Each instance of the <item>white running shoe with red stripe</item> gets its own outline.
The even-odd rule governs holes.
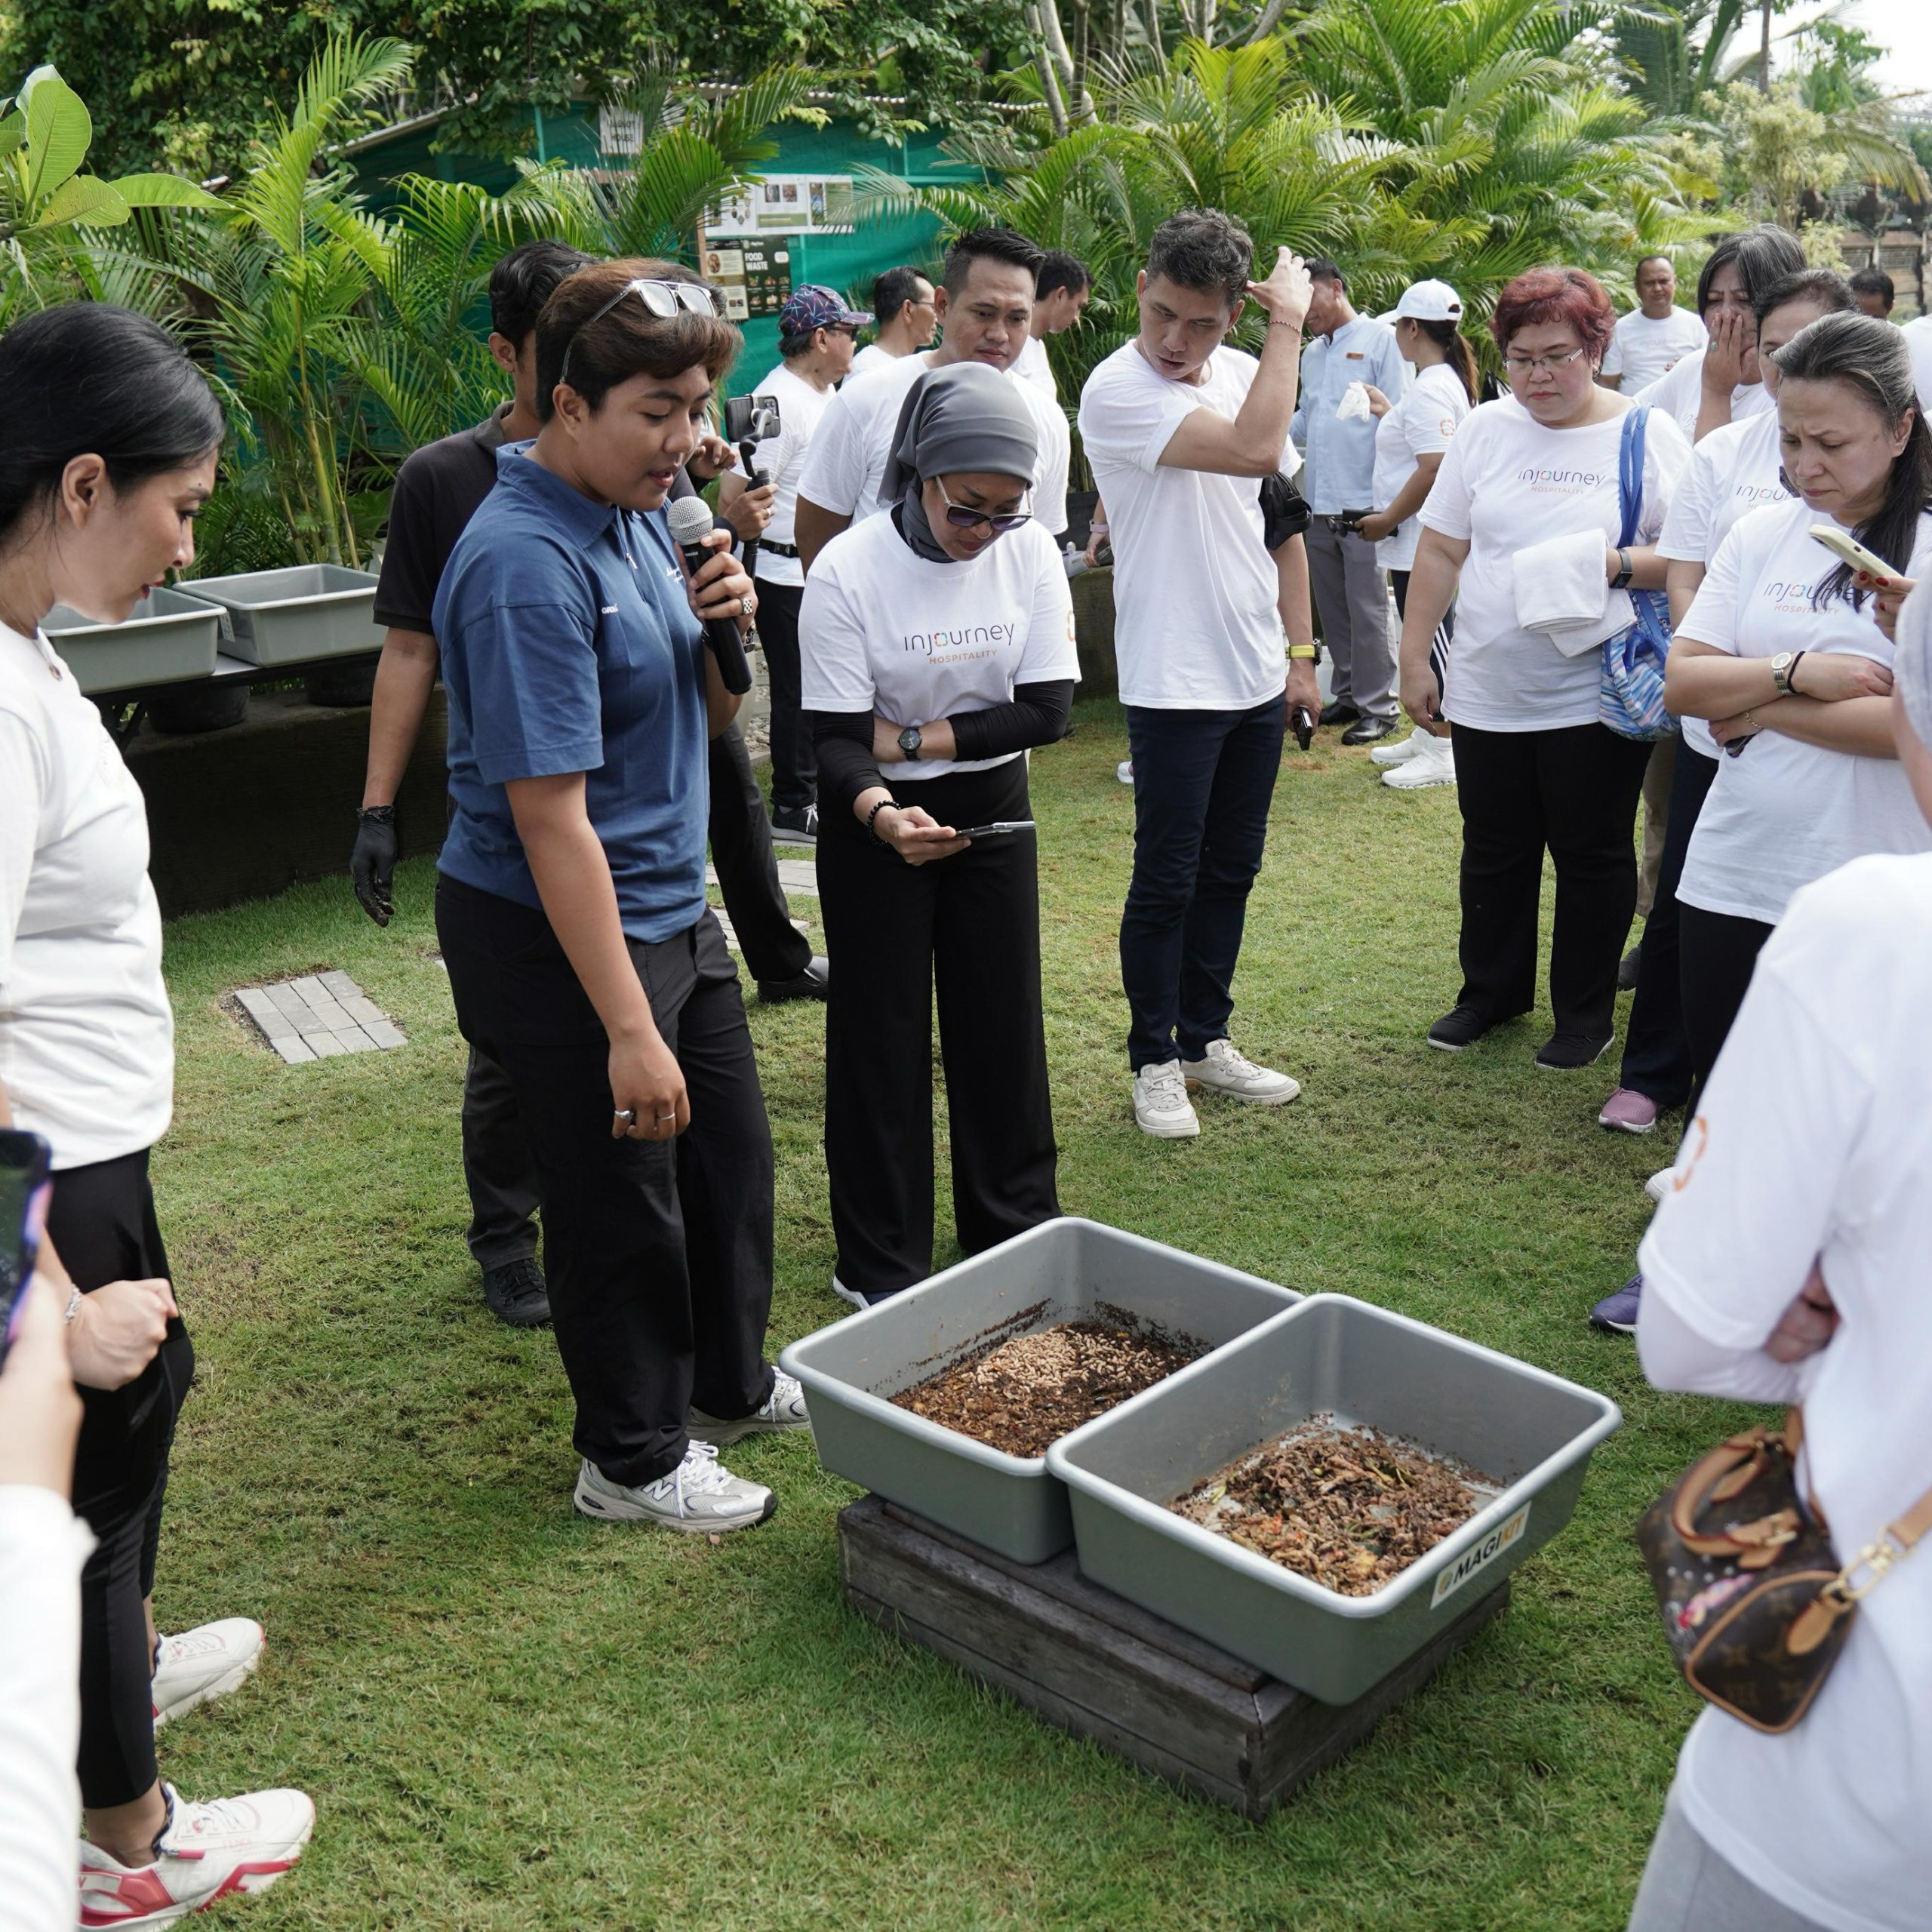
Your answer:
[[[232,1618],[217,1621],[180,1634],[158,1637],[152,1698],[155,1728],[204,1703],[218,1698],[238,1687],[256,1670],[264,1651],[265,1637],[261,1625],[248,1618]]]
[[[306,1793],[278,1789],[202,1804],[189,1802],[164,1783],[170,1814],[152,1864],[129,1868],[84,1839],[80,1844],[79,1927],[85,1932],[167,1927],[224,1897],[266,1890],[297,1862],[313,1829],[315,1808]]]

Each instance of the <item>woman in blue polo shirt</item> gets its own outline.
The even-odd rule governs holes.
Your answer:
[[[772,1268],[773,1149],[735,971],[704,895],[707,743],[737,711],[703,642],[699,618],[749,618],[753,586],[721,549],[687,586],[662,507],[678,472],[704,432],[713,391],[740,345],[706,286],[672,263],[623,260],[582,269],[554,293],[537,324],[539,435],[499,451],[499,481],[452,552],[432,614],[449,698],[448,752],[455,815],[438,863],[438,925],[463,1033],[509,1078],[537,1168],[555,1331],[576,1402],[577,1506],[583,1514],[710,1532],[761,1522],[774,1507],[770,1491],[730,1475],[715,1451],[746,1435],[806,1426],[798,1386],[763,1361]]]

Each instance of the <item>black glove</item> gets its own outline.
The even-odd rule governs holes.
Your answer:
[[[351,857],[352,878],[355,894],[364,909],[380,927],[386,927],[393,915],[392,881],[398,853],[394,806],[358,809],[358,830]]]

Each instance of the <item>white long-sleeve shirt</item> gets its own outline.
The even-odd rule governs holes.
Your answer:
[[[79,1721],[79,1574],[94,1540],[64,1499],[42,1487],[0,1484],[0,1601],[7,1626],[0,1638],[0,1932],[72,1932],[78,1913],[78,1838],[81,1809],[76,1767]]]

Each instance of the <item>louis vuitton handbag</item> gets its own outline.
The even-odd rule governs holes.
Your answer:
[[[1760,1731],[1777,1734],[1795,1727],[1817,1694],[1850,1632],[1857,1602],[1932,1529],[1932,1490],[1847,1564],[1840,1564],[1823,1518],[1800,1497],[1795,1466],[1801,1437],[1801,1411],[1792,1408],[1780,1432],[1759,1426],[1727,1439],[1693,1465],[1645,1513],[1636,1532],[1659,1601],[1667,1640],[1689,1686],[1709,1701]]]

